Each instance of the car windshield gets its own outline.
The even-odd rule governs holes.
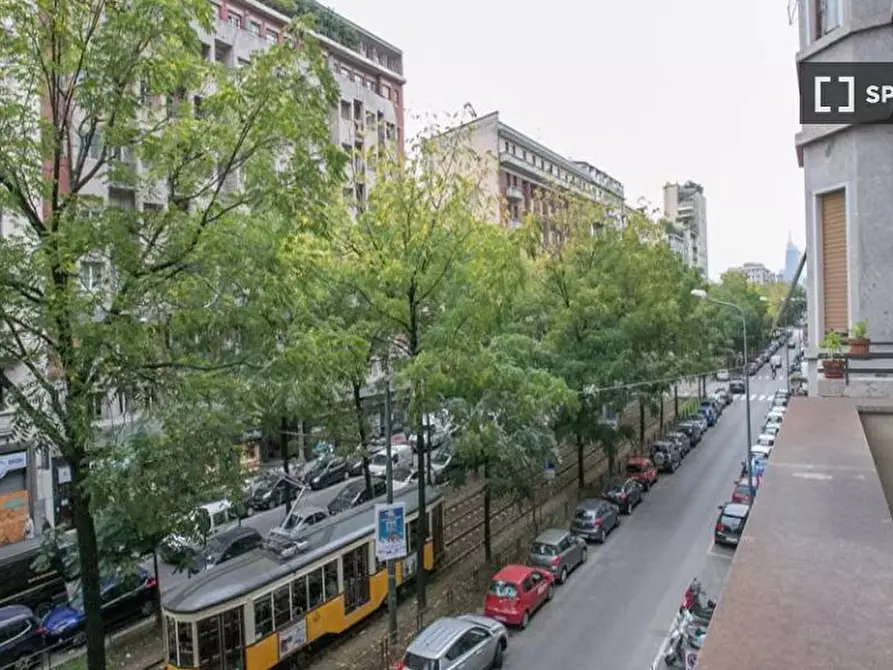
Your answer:
[[[735,495],[742,496],[746,497],[750,495],[749,488],[747,484],[737,484],[735,490]]]
[[[720,523],[724,526],[732,530],[737,530],[740,526],[741,522],[741,518],[723,514],[720,519]]]
[[[588,520],[595,516],[596,512],[597,511],[593,509],[581,508],[576,510],[575,514],[575,518],[581,520]]]
[[[538,542],[534,542],[531,546],[530,552],[534,554],[546,556],[557,556],[557,549],[554,545]]]
[[[380,452],[373,456],[370,462],[372,465],[385,466],[388,460],[386,452]]]
[[[518,593],[516,585],[501,580],[497,580],[491,583],[490,593],[500,598],[506,598],[513,599],[517,598]]]
[[[439,465],[444,465],[449,461],[450,457],[450,453],[447,451],[439,451],[432,457],[432,462]]]
[[[425,658],[407,651],[403,659],[403,667],[407,670],[440,670],[439,661],[434,659]]]

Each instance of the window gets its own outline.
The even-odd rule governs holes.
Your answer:
[[[228,14],[227,22],[231,25],[237,28],[241,28],[242,24],[242,17],[237,13],[230,10]]]
[[[419,518],[417,517],[407,523],[407,553],[410,555],[417,550],[418,546],[419,526]]]
[[[184,662],[181,664],[178,655],[177,646],[176,623],[171,617],[167,617],[165,621],[165,633],[166,635],[168,660],[172,665],[191,665],[192,659],[184,659]]]
[[[248,23],[248,31],[253,34],[259,36],[261,32],[261,24],[255,21],[251,20]]]
[[[82,287],[86,290],[91,291],[97,290],[102,287],[104,268],[104,264],[100,262],[90,261],[81,261],[79,276]]]
[[[338,561],[336,560],[326,564],[323,569],[323,577],[325,589],[325,599],[326,601],[331,599],[338,595],[339,591],[338,582]]]
[[[90,159],[97,160],[101,157],[102,149],[102,139],[100,131],[97,129],[93,134],[87,150],[87,154]],[[86,145],[87,136],[82,136],[82,142]]]
[[[242,634],[242,611],[240,607],[237,607],[222,613],[222,622],[224,665],[224,670],[242,670],[243,665],[242,660],[243,637]]]
[[[221,646],[220,615],[200,620],[197,625],[199,660],[199,668],[202,670],[215,670],[222,667],[221,658]]]
[[[307,575],[308,593],[308,609],[312,609],[324,603],[322,571],[320,568]]]
[[[192,623],[177,622],[176,626],[176,630],[178,653],[179,665],[184,666],[188,666],[194,664],[193,655],[194,653]]]
[[[340,104],[340,108],[341,118],[344,120],[351,120],[351,106],[350,102],[342,100]]]
[[[391,94],[392,92],[390,87],[388,84],[382,83],[381,86],[381,93],[380,91],[381,96],[387,99],[391,99]]]
[[[367,603],[370,597],[369,590],[369,544],[367,543],[348,552],[343,558],[343,573],[345,597],[345,611],[348,613]]]
[[[266,31],[266,41],[271,44],[276,44],[279,40],[279,34],[274,30],[268,28]]]
[[[292,620],[291,601],[291,592],[290,585],[286,585],[277,589],[273,594],[273,625],[276,630],[280,628]]]
[[[308,581],[307,576],[301,576],[292,582],[292,598],[293,618],[296,618],[308,610]]]
[[[273,611],[271,593],[254,600],[255,638],[258,640],[265,637],[273,632]]]
[[[814,0],[815,4],[815,23],[814,38],[818,39],[841,26],[842,12],[842,6],[840,0]]]

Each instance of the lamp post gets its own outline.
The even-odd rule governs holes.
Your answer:
[[[743,371],[745,386],[746,430],[746,458],[745,462],[747,473],[749,490],[753,496],[753,470],[751,457],[752,433],[749,377],[748,370],[748,346],[746,316],[744,309],[737,304],[713,298],[704,289],[693,289],[690,295],[721,305],[734,309],[738,312],[742,320],[743,336]],[[760,296],[761,301],[766,301],[765,297]]]

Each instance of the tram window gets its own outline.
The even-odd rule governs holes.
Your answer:
[[[216,615],[199,621],[197,625],[199,658],[199,668],[202,670],[218,670],[222,668],[220,627],[221,619],[220,615]]]
[[[435,556],[439,558],[443,555],[444,549],[444,514],[442,505],[437,505],[432,513],[432,531]]]
[[[273,625],[275,629],[278,629],[290,621],[291,621],[290,586],[286,585],[274,591],[273,596],[274,621]]]
[[[365,544],[349,552],[343,556],[343,573],[345,597],[345,612],[351,612],[369,601],[369,575],[368,571],[369,545]]]
[[[410,554],[418,549],[418,528],[419,527],[418,518],[408,521],[407,528],[407,553]]]
[[[307,577],[302,575],[292,582],[292,596],[293,618],[296,618],[308,610]]]
[[[188,667],[194,665],[193,654],[193,640],[192,627],[191,623],[177,622],[177,641],[179,665]]]
[[[168,658],[171,664],[175,665],[179,665],[179,661],[177,653],[177,645],[176,622],[170,617],[166,617],[166,634],[168,650]]]
[[[338,562],[337,561],[332,561],[324,566],[325,600],[329,600],[335,597],[339,593],[338,582]]]
[[[243,666],[242,657],[243,640],[242,635],[242,614],[241,607],[237,607],[222,613],[222,625],[224,660],[224,670],[242,670]]]
[[[320,605],[324,602],[323,589],[322,570],[321,568],[307,574],[308,586],[309,608],[312,609]]]
[[[271,593],[254,600],[255,638],[259,640],[272,633],[273,629],[273,614]]]

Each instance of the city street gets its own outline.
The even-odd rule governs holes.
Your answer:
[[[270,510],[257,513],[249,518],[242,520],[242,524],[255,528],[264,536],[283,520],[286,512],[284,505]],[[310,505],[324,508],[339,492],[346,483],[340,483],[319,491],[308,491],[302,501],[302,505]],[[188,578],[185,571],[175,573],[172,566],[159,562],[159,581],[162,593],[164,593]],[[149,570],[153,569],[151,560],[144,566]]]
[[[712,536],[718,505],[728,500],[745,453],[745,402],[739,395],[674,475],[665,476],[604,546],[592,548],[588,563],[573,574],[566,587],[559,587],[554,600],[532,619],[529,629],[512,637],[505,663],[510,670],[539,670],[546,667],[565,668],[606,667],[615,670],[647,670],[652,664],[669,630],[688,583],[697,575],[709,595],[718,596],[731,560],[731,551],[713,547]],[[783,379],[772,380],[767,367],[751,380],[753,433],[756,437],[774,391],[784,385]]]

